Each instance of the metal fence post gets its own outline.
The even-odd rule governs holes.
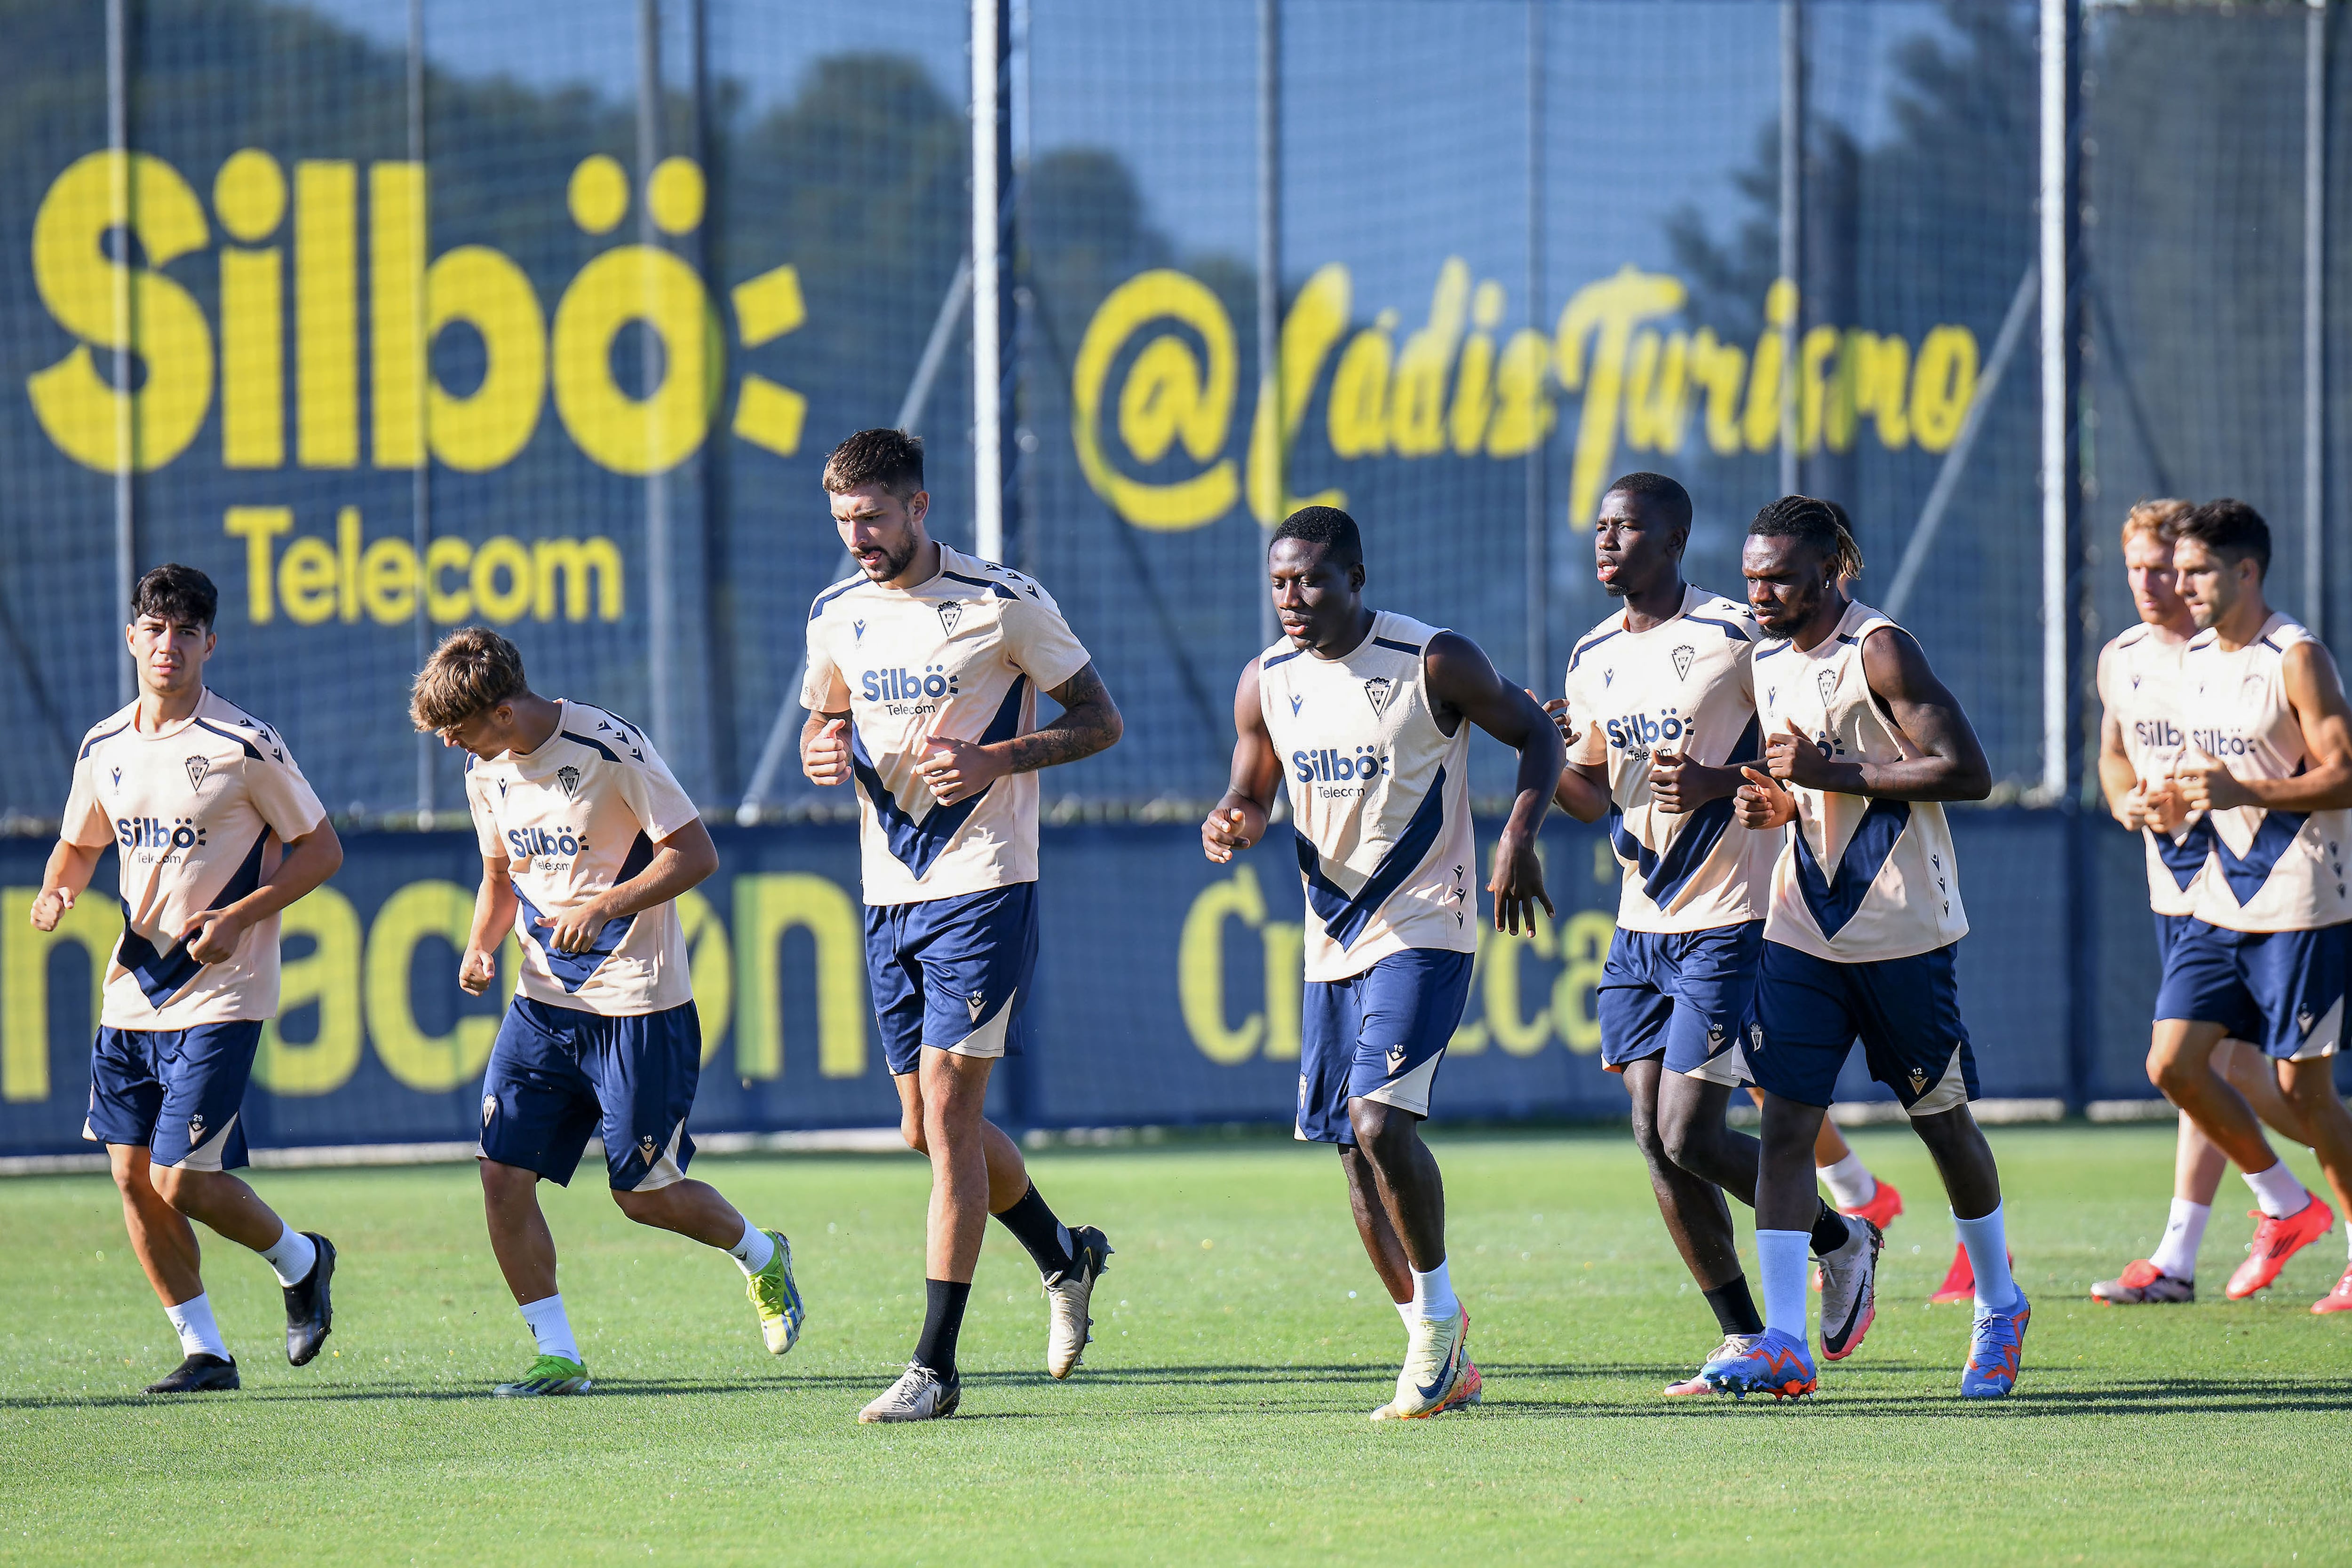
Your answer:
[[[137,579],[134,502],[132,483],[134,425],[131,414],[131,353],[136,331],[129,267],[114,267],[114,316],[118,343],[112,354],[112,382],[115,394],[114,558],[118,606],[127,608]],[[119,183],[117,209],[128,214],[136,197],[135,183],[131,180],[128,166],[130,145],[128,89],[128,0],[106,0],[108,135]],[[118,661],[118,699],[127,704],[137,696],[136,674],[127,650]]]
[[[1801,287],[1803,205],[1804,16],[1802,0],[1780,0],[1780,78],[1779,201],[1779,275]],[[1782,340],[1779,430],[1779,489],[1784,495],[1800,491],[1796,366],[1802,297],[1800,293],[1800,311],[1780,329]]]
[[[1004,560],[1015,463],[1012,424],[1006,416],[1012,361],[1007,350],[1013,335],[1014,301],[1005,277],[1010,269],[1006,201],[1011,186],[1010,30],[1009,0],[971,0],[971,207],[973,279],[974,464],[974,551],[985,560]]]
[[[2307,0],[2305,32],[2304,316],[2303,329],[2304,378],[2303,470],[2305,518],[2304,557],[2305,625],[2324,640],[2327,615],[2325,539],[2326,492],[2326,268],[2328,89],[2328,0]]]
[[[1527,10],[1527,220],[1528,231],[1526,290],[1530,324],[1538,331],[1543,329],[1545,293],[1545,209],[1543,188],[1545,34],[1543,25],[1544,0],[1528,0]],[[1551,688],[1547,643],[1549,576],[1546,471],[1549,434],[1538,426],[1525,459],[1524,552],[1527,580],[1525,603],[1528,685],[1540,695]]]
[[[417,241],[422,250],[411,307],[417,353],[423,361],[429,351],[425,338],[427,303],[425,295],[425,267],[429,264],[431,201],[425,110],[424,0],[408,0],[406,82],[407,155],[425,184],[424,233]],[[428,560],[431,539],[429,398],[417,398],[417,460],[412,475],[412,542],[417,562]],[[416,742],[415,803],[417,827],[430,830],[435,808],[435,755],[441,747],[434,735],[418,733]],[[419,593],[415,612],[413,650],[415,665],[421,669],[431,651],[431,626],[423,593]]]
[[[1280,77],[1281,66],[1281,0],[1258,0],[1256,329],[1262,406],[1272,409],[1276,438],[1271,444],[1273,510],[1278,514],[1289,504],[1286,445],[1280,430],[1285,409],[1281,334],[1282,202]],[[1261,524],[1261,549],[1251,579],[1258,606],[1258,646],[1270,646],[1277,639],[1278,625],[1272,598],[1265,586],[1265,559],[1279,516]]]
[[[646,475],[644,496],[647,614],[647,727],[656,746],[670,753],[675,766],[673,638],[674,608],[667,475],[656,470]],[[655,169],[660,159],[661,126],[660,0],[640,0],[636,120],[637,199],[639,242],[649,246],[659,246],[662,236],[653,215],[650,193]],[[659,335],[648,329],[642,334],[642,374],[646,395],[651,397],[664,369]],[[657,301],[648,297],[644,305],[649,318],[658,319]],[[649,267],[645,275],[650,290],[655,275]]]

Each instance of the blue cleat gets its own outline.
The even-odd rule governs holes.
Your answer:
[[[1721,1352],[1703,1366],[1698,1375],[1718,1391],[1729,1393],[1741,1399],[1749,1392],[1769,1393],[1776,1400],[1808,1396],[1816,1388],[1815,1368],[1807,1343],[1779,1331],[1767,1331],[1764,1334],[1727,1340]]]
[[[2004,1310],[1980,1309],[1976,1315],[1969,1355],[1962,1372],[1960,1394],[1968,1398],[2000,1398],[2011,1394],[2019,1375],[2022,1343],[2030,1321],[2030,1303],[2021,1289],[2012,1306]]]

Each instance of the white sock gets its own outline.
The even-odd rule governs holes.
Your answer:
[[[2171,1202],[2167,1229],[2148,1260],[2165,1274],[2184,1281],[2194,1281],[2199,1249],[2210,1215],[2210,1207],[2175,1197]]]
[[[207,1294],[200,1294],[188,1301],[165,1307],[166,1313],[179,1337],[184,1355],[205,1354],[225,1360],[231,1359],[218,1331]]]
[[[1872,1200],[1877,1188],[1877,1181],[1856,1154],[1850,1152],[1834,1165],[1817,1167],[1817,1176],[1829,1188],[1833,1207],[1843,1209],[1857,1208]]]
[[[1459,1304],[1450,1280],[1447,1263],[1442,1260],[1433,1270],[1427,1272],[1412,1270],[1413,1297],[1410,1304],[1412,1318],[1452,1320],[1459,1311]]]
[[[2004,1205],[1998,1205],[1990,1213],[1974,1219],[1961,1219],[1955,1214],[1954,1222],[1961,1245],[1969,1256],[1974,1277],[1975,1302],[1979,1309],[2005,1309],[2013,1305],[2020,1293],[2011,1274],[2005,1237]]]
[[[2244,1180],[2252,1192],[2263,1215],[2273,1218],[2283,1218],[2299,1212],[2310,1202],[2310,1195],[2282,1160],[2264,1171],[2242,1173]]]
[[[270,1264],[282,1288],[297,1285],[309,1276],[316,1261],[317,1248],[307,1236],[292,1230],[290,1226],[282,1226],[281,1237],[269,1248],[259,1250],[259,1255]]]
[[[1411,1299],[1392,1303],[1409,1330],[1414,1321],[1415,1312],[1415,1302]]]
[[[576,1364],[583,1364],[559,1293],[535,1301],[520,1304],[518,1309],[534,1335],[538,1354],[561,1357]]]
[[[1759,1274],[1763,1289],[1766,1331],[1779,1331],[1801,1343],[1808,1342],[1807,1287],[1811,1241],[1808,1231],[1757,1229],[1756,1233]]]
[[[777,1250],[773,1239],[746,1220],[743,1237],[728,1251],[748,1277],[767,1267]]]

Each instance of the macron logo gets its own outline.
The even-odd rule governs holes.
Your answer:
[[[1295,718],[1298,716],[1303,706],[1303,695],[1290,695],[1288,700]],[[119,781],[119,768],[118,770],[118,783]]]

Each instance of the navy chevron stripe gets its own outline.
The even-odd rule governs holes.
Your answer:
[[[2201,819],[2183,841],[2177,842],[2168,834],[2147,830],[2161,859],[2181,891],[2186,892],[2209,856],[2210,846],[2201,830],[2210,832],[2205,819]]]
[[[82,747],[77,759],[86,758],[97,746],[131,727],[131,721],[126,723],[113,729],[91,736]]]
[[[194,720],[195,726],[217,736],[235,741],[241,746],[247,757],[253,760],[262,760],[261,753],[252,741],[220,725],[205,719],[199,717]]]
[[[625,940],[637,916],[633,915],[606,921],[587,950],[576,953],[561,952],[548,946],[541,931],[546,917],[516,883],[516,893],[523,918],[523,930],[540,951],[551,972],[568,993],[576,993]],[[641,830],[614,882],[616,886],[643,873],[654,858],[655,845]]]
[[[2273,810],[2267,811],[2242,860],[2231,851],[2213,827],[2210,818],[2200,819],[2188,842],[2201,845],[2220,859],[2224,880],[2241,908],[2259,894],[2277,863],[2299,834],[2308,814]],[[2197,862],[2202,864],[2203,854],[2200,850]]]
[[[1731,640],[1744,643],[1751,640],[1747,632],[1732,622],[1712,618],[1696,615],[1688,615],[1684,618],[1689,622],[1716,627],[1723,632]]]
[[[853,773],[872,803],[892,853],[921,878],[930,868],[989,792],[986,789],[950,806],[935,805],[919,824],[899,805],[881,778],[853,723],[850,733]],[[1028,677],[1019,674],[978,744],[997,744],[1015,737]]]
[[[186,988],[205,967],[178,941],[162,951],[130,927],[131,912],[127,902],[121,903],[126,927],[117,947],[116,961],[131,973],[152,1005],[160,1008]],[[265,828],[230,879],[207,905],[207,909],[221,909],[252,894],[259,885],[263,852],[269,832]]]
[[[1352,945],[1379,908],[1418,867],[1436,843],[1444,827],[1445,771],[1439,767],[1431,787],[1404,830],[1356,894],[1350,897],[1321,870],[1321,858],[1314,843],[1294,826],[1295,847],[1305,881],[1307,897],[1328,934],[1343,950]]]
[[[1858,910],[1908,822],[1912,809],[1908,800],[1873,800],[1841,856],[1834,877],[1826,877],[1802,831],[1794,831],[1797,878],[1801,893],[1824,937],[1832,940]]]
[[[1016,596],[1011,589],[1000,581],[977,578],[956,572],[943,570],[940,574],[943,578],[973,586],[990,590],[994,596],[1007,600],[1013,600]]]
[[[1633,862],[1643,878],[1643,892],[1653,904],[1664,907],[1675,898],[1720,842],[1733,818],[1734,798],[1725,797],[1711,800],[1691,813],[1663,855],[1649,850],[1622,828],[1622,810],[1612,802],[1610,810],[1610,831],[1613,847],[1622,858]]]

